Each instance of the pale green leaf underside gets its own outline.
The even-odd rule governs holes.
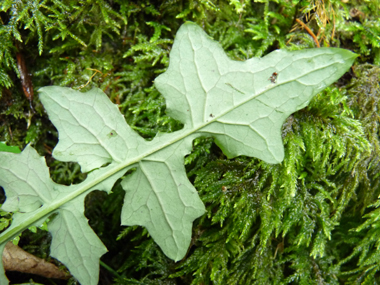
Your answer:
[[[116,107],[100,89],[94,89],[86,93],[55,86],[40,89],[40,98],[51,120],[59,131],[59,142],[52,153],[57,160],[78,162],[84,172],[91,171],[85,181],[77,185],[67,186],[58,185],[51,180],[44,160],[28,145],[21,154],[0,153],[0,185],[4,187],[7,197],[4,209],[26,213],[19,213],[9,229],[0,236],[0,242],[4,243],[29,226],[37,223],[52,213],[58,214],[49,225],[49,230],[52,234],[51,254],[65,264],[73,275],[83,284],[97,284],[99,258],[107,250],[89,226],[83,214],[83,202],[85,195],[96,189],[109,192],[116,181],[132,168],[137,170],[122,180],[121,184],[126,192],[121,218],[123,225],[144,225],[166,255],[175,260],[183,259],[190,243],[192,222],[206,211],[193,185],[188,181],[184,166],[184,156],[191,151],[193,138],[204,135],[211,135],[227,156],[245,155],[258,157],[270,163],[280,162],[284,155],[280,129],[287,116],[305,106],[315,94],[339,78],[351,65],[355,57],[353,53],[340,49],[317,49],[294,52],[276,51],[261,59],[252,59],[242,62],[230,60],[218,44],[211,39],[195,24],[187,23],[179,29],[170,57],[169,69],[155,80],[155,85],[166,99],[170,115],[184,123],[184,129],[170,134],[159,134],[150,142],[146,141],[130,128]],[[278,73],[277,80],[269,80],[274,72]]]
[[[79,163],[83,172],[87,172],[111,162],[121,162],[136,156],[138,147],[144,145],[144,139],[139,136],[127,125],[124,118],[120,113],[116,105],[112,104],[107,96],[99,89],[94,89],[87,93],[82,93],[68,88],[50,87],[40,88],[40,98],[48,112],[49,117],[59,132],[59,141],[53,152],[53,156],[58,160],[65,161],[75,161]]]
[[[68,195],[76,192],[78,185],[66,186],[56,184],[49,178],[49,171],[44,160],[29,144],[20,154],[14,155],[10,153],[0,153],[0,181],[6,192],[7,198],[2,208],[8,211],[21,211],[13,215],[13,221],[11,226],[5,233],[11,233],[10,239],[22,229],[34,225],[40,225],[48,215],[54,213],[59,213],[49,224],[49,230],[52,234],[51,255],[67,265],[74,276],[83,284],[97,284],[99,269],[99,259],[107,250],[93,231],[88,225],[87,220],[83,213],[85,193],[75,198]],[[111,187],[119,177],[112,176],[94,189],[104,190],[103,185],[109,180]]]
[[[180,29],[178,33],[170,55],[170,64],[168,70],[155,80],[156,87],[165,97],[169,115],[185,123],[185,127],[195,132],[214,136],[218,145],[229,158],[241,155],[254,156],[270,163],[278,163],[283,160],[284,152],[281,137],[281,127],[286,118],[292,113],[306,106],[313,96],[340,78],[351,65],[356,57],[354,53],[343,49],[331,48],[322,48],[291,52],[283,50],[277,50],[262,58],[254,58],[244,61],[234,61],[229,59],[219,44],[206,35],[203,30],[193,23],[186,23]],[[270,79],[275,71],[278,74],[274,84]]]

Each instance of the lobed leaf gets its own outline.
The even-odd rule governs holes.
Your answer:
[[[0,153],[0,184],[4,187],[7,199],[3,207],[9,211],[18,211],[12,224],[0,237],[0,246],[29,226],[37,224],[50,215],[57,214],[48,226],[52,236],[51,255],[63,262],[81,284],[97,284],[99,258],[107,250],[89,226],[83,214],[85,195],[94,190],[110,191],[116,181],[122,177],[121,185],[126,192],[121,218],[122,225],[141,225],[145,227],[167,256],[177,261],[184,257],[190,243],[192,222],[206,211],[194,187],[187,178],[184,166],[184,156],[191,152],[193,140],[200,136],[213,136],[215,141],[229,158],[241,155],[255,156],[269,163],[278,163],[282,161],[284,154],[280,130],[285,119],[292,113],[306,106],[313,96],[339,78],[351,65],[356,55],[347,50],[324,48],[293,52],[276,51],[261,59],[255,58],[242,62],[230,60],[221,47],[193,23],[185,23],[178,32],[170,56],[169,69],[155,80],[155,85],[166,99],[169,115],[185,124],[182,130],[168,134],[159,134],[151,141],[146,141],[131,129],[117,108],[99,88],[85,93],[61,87],[53,86],[40,89],[40,98],[51,120],[59,131],[59,142],[52,153],[57,160],[78,162],[83,172],[90,172],[86,180],[79,184],[68,186],[58,185],[50,179],[48,169],[44,161],[31,146],[27,146],[21,154]],[[134,172],[125,178],[125,173],[134,168]]]

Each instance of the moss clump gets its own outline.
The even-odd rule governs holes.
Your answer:
[[[153,86],[153,80],[168,67],[168,57],[175,33],[184,21],[191,20],[202,26],[209,35],[219,41],[231,58],[238,60],[264,55],[278,48],[299,49],[322,46],[341,47],[355,51],[360,55],[353,69],[338,82],[315,97],[308,107],[292,115],[282,127],[286,156],[282,164],[270,165],[258,160],[245,157],[227,160],[209,137],[194,140],[194,150],[185,160],[188,176],[198,190],[209,212],[194,223],[192,243],[186,258],[177,264],[166,258],[144,229],[137,227],[120,228],[119,217],[124,191],[116,184],[111,195],[95,192],[86,198],[86,214],[92,226],[109,250],[102,259],[101,284],[374,284],[379,281],[378,220],[379,214],[379,95],[380,29],[378,23],[380,13],[377,2],[317,1],[263,1],[259,3],[244,0],[200,1],[167,0],[163,1],[54,1],[20,1],[4,0],[0,7],[0,140],[22,148],[29,142],[47,159],[54,180],[63,184],[78,183],[85,178],[76,164],[53,161],[51,151],[57,141],[57,132],[48,119],[37,96],[30,100],[22,90],[26,83],[19,78],[26,72],[34,89],[53,84],[85,90],[98,86],[117,104],[131,126],[145,138],[150,140],[158,132],[170,132],[182,128],[181,124],[166,115],[164,99]],[[46,232],[38,230],[37,234],[23,233],[20,244],[36,255],[48,257],[48,238]],[[24,59],[26,69],[19,69],[20,58]],[[13,282],[24,282],[31,277],[26,276]],[[46,283],[50,281],[33,277],[35,281]],[[75,284],[73,280],[61,284]],[[4,216],[4,224],[10,219]],[[306,32],[304,26],[314,33]]]

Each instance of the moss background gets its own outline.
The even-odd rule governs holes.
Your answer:
[[[194,222],[191,246],[185,258],[177,264],[167,258],[149,236],[144,227],[120,227],[120,214],[124,191],[116,184],[111,195],[96,191],[86,197],[86,214],[92,227],[110,251],[102,257],[99,284],[378,284],[380,280],[380,202],[378,198],[380,191],[379,97],[380,61],[380,1],[320,1],[176,0],[153,1],[91,0],[1,0],[0,6],[0,141],[22,148],[30,142],[47,160],[52,178],[57,182],[66,184],[77,183],[86,178],[77,164],[54,161],[50,154],[57,141],[57,131],[50,122],[37,96],[38,88],[49,85],[65,86],[86,91],[94,87],[101,88],[119,108],[132,128],[147,139],[153,138],[158,131],[171,132],[181,128],[181,124],[166,115],[164,99],[153,86],[153,79],[165,70],[169,61],[168,57],[176,31],[187,20],[195,22],[220,43],[231,58],[237,60],[263,56],[278,48],[293,50],[317,47],[316,41],[302,26],[307,26],[314,34],[321,46],[339,47],[351,50],[359,54],[354,66],[334,85],[317,95],[307,107],[290,116],[283,126],[283,138],[286,156],[282,164],[272,165],[247,157],[227,160],[209,137],[194,140],[194,150],[185,160],[189,178],[194,184],[207,208],[207,214]],[[22,234],[19,245],[29,252],[49,260],[49,234],[39,228],[35,234],[28,230]],[[35,281],[44,284],[78,284],[73,278],[67,281],[55,280],[19,273],[8,273],[12,284]],[[0,228],[6,227],[12,217],[1,212]]]

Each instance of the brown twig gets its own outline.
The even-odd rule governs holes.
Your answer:
[[[17,50],[18,50],[16,54],[17,66],[20,76],[21,83],[23,90],[24,93],[27,99],[29,100],[31,109],[34,112],[32,105],[33,95],[34,97],[34,92],[31,78],[28,72],[23,55],[21,52],[20,44],[16,40],[16,46]]]
[[[70,274],[65,271],[60,269],[55,265],[33,255],[27,252],[15,245],[11,242],[8,242],[5,247],[2,257],[3,264],[6,271],[15,271],[27,273],[35,274],[49,278],[66,279],[70,278]]]
[[[304,24],[301,20],[297,19],[296,19],[297,23],[299,23],[309,34],[314,40],[318,48],[320,47],[320,45],[316,36],[315,35],[306,24]]]

